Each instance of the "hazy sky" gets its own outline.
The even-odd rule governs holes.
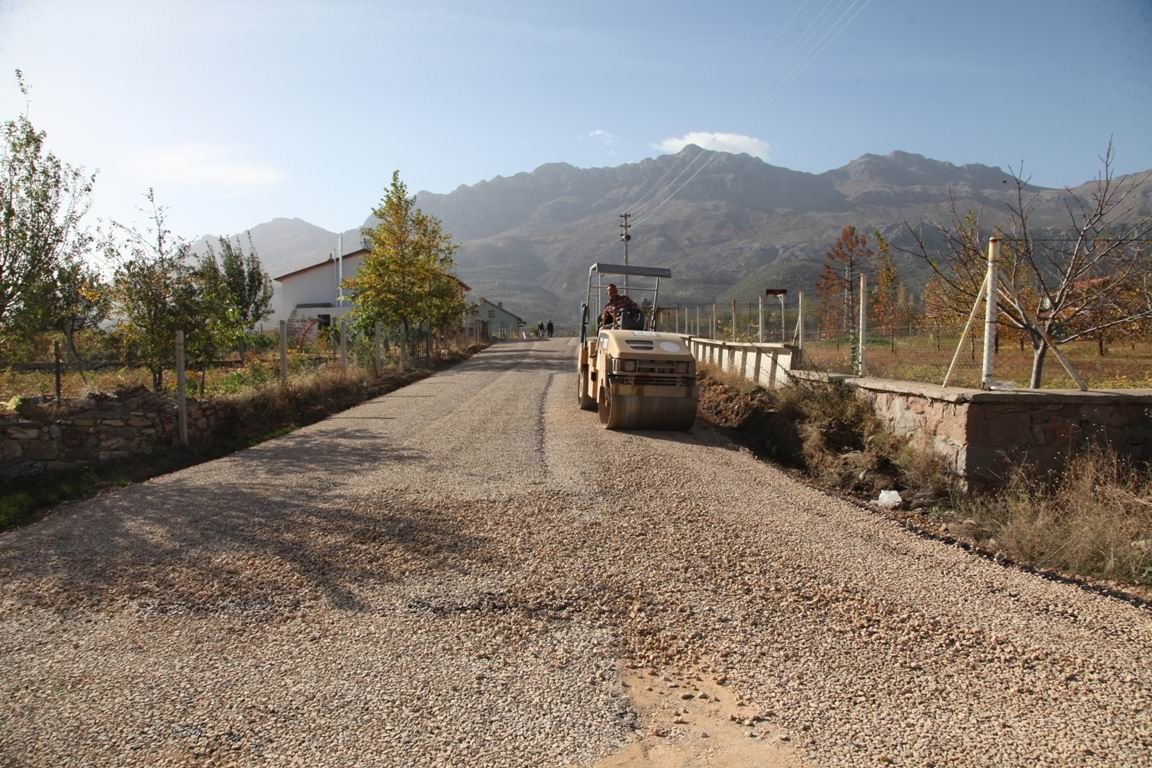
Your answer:
[[[580,166],[614,165],[677,149],[686,142],[755,154],[774,164],[818,173],[868,152],[911,151],[956,163],[1023,164],[1035,183],[1060,187],[1092,178],[1109,135],[1114,135],[1120,172],[1152,169],[1152,0],[773,0],[769,2],[501,2],[497,0],[466,2],[260,2],[0,0],[0,118],[8,119],[25,108],[11,72],[21,67],[31,88],[31,117],[63,159],[97,170],[96,213],[129,220],[148,185],[171,210],[171,223],[183,236],[237,231],[277,216],[296,216],[333,230],[360,225],[397,167],[411,190],[445,191],[497,175],[509,175],[557,160]]]

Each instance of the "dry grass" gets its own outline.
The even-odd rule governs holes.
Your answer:
[[[866,353],[866,362],[869,375],[885,378],[941,384],[959,339],[942,339],[938,342],[927,336],[897,338],[894,348],[887,340],[873,340]],[[1061,349],[1090,387],[1100,389],[1152,388],[1152,343],[1114,344],[1105,356],[1099,356],[1094,340],[1063,345]],[[1031,348],[1020,349],[1018,344],[1005,340],[996,359],[996,379],[1013,381],[1020,388],[1027,387],[1032,363]],[[838,347],[831,341],[806,341],[804,348],[805,367],[820,371],[849,373],[849,349],[845,342]],[[978,388],[980,379],[980,342],[978,338],[975,345],[966,341],[950,384]],[[1075,388],[1074,383],[1050,352],[1045,361],[1044,387],[1056,389]]]
[[[954,511],[956,529],[989,549],[1004,551],[1012,557],[1038,566],[1100,578],[1152,585],[1152,473],[1147,466],[1135,466],[1108,450],[1081,453],[1071,458],[1062,472],[1038,476],[1026,467],[1016,468],[1000,491],[962,500]]]
[[[953,480],[940,456],[915,446],[906,438],[895,435],[876,415],[870,403],[860,398],[847,385],[799,384],[776,390],[764,390],[741,377],[703,364],[702,408],[710,419],[737,429],[738,438],[765,455],[800,468],[824,485],[874,498],[880,490],[897,489],[921,507],[947,499],[953,491]]]

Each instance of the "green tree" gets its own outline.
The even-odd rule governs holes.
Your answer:
[[[192,260],[189,243],[171,234],[165,223],[165,210],[156,204],[153,190],[147,192],[149,225],[144,233],[120,225],[126,239],[121,249],[111,244],[109,253],[117,263],[112,291],[115,316],[127,347],[151,373],[154,390],[163,391],[163,371],[173,365],[175,331],[184,330],[190,359],[203,359],[212,352],[222,325],[232,321],[223,314],[219,279],[207,278]]]
[[[459,319],[466,308],[459,282],[450,272],[454,264],[453,256],[457,248],[437,218],[421,212],[396,171],[385,196],[373,213],[380,222],[374,229],[364,231],[370,247],[355,278],[344,282],[352,293],[358,322],[362,329],[372,328],[377,322],[400,329],[405,357],[411,357],[422,326],[426,323],[429,333]]]
[[[60,332],[65,339],[67,352],[73,364],[81,364],[75,341],[76,334],[81,331],[96,329],[110,314],[112,298],[111,287],[99,270],[81,258],[69,258],[59,264],[42,303],[46,317],[46,326]]]
[[[0,124],[0,250],[0,343],[21,338],[43,327],[46,320],[40,299],[51,283],[59,266],[87,250],[93,239],[80,225],[88,207],[94,177],[59,160],[45,145],[46,133],[35,130],[26,113]],[[19,91],[27,98],[28,93],[21,72],[16,70]]]
[[[223,302],[225,313],[231,322],[221,325],[221,331],[232,335],[239,353],[241,364],[245,363],[246,332],[271,315],[272,284],[270,279],[263,267],[249,235],[249,249],[247,255],[238,239],[234,244],[231,239],[219,238],[220,259],[217,265],[215,250],[209,244],[208,252],[203,259],[201,274],[219,294],[216,298]]]

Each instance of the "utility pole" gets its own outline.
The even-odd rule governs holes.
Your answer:
[[[620,227],[620,238],[624,245],[624,265],[628,267],[629,261],[629,243],[631,239],[630,231],[630,221],[631,215],[628,211],[619,215],[621,220]],[[628,275],[624,275],[624,293],[628,294]]]

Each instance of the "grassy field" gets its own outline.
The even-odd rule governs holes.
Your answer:
[[[865,357],[868,375],[880,377],[938,384],[942,382],[957,343],[956,338],[935,340],[927,336],[897,338],[894,345],[888,340],[875,339],[870,342]],[[1061,349],[1091,389],[1152,388],[1152,343],[1114,344],[1103,357],[1099,355],[1094,341],[1065,344]],[[838,347],[834,341],[806,341],[804,347],[805,367],[813,370],[850,374],[848,343],[842,341]],[[1021,350],[1017,343],[1002,343],[995,362],[995,379],[1013,381],[1019,389],[1027,387],[1032,363],[1031,348]],[[981,345],[978,338],[975,345],[966,341],[949,384],[966,387],[979,387]],[[1053,354],[1049,353],[1045,360],[1043,388],[1066,389],[1076,387]]]
[[[250,355],[245,366],[233,364],[210,367],[204,372],[203,381],[199,370],[188,370],[187,377],[189,395],[197,397],[210,397],[234,395],[278,382],[278,357],[271,354]],[[151,388],[151,376],[143,367],[129,366],[87,371],[83,374],[66,370],[62,377],[62,393],[65,398],[83,397],[90,393],[109,393],[139,387]],[[54,396],[54,374],[50,371],[23,371],[12,369],[0,369],[0,404],[14,397]],[[328,374],[338,370],[338,361],[312,355],[289,353],[289,376],[294,381]],[[173,392],[175,387],[175,374],[166,370],[164,382],[166,391]]]

